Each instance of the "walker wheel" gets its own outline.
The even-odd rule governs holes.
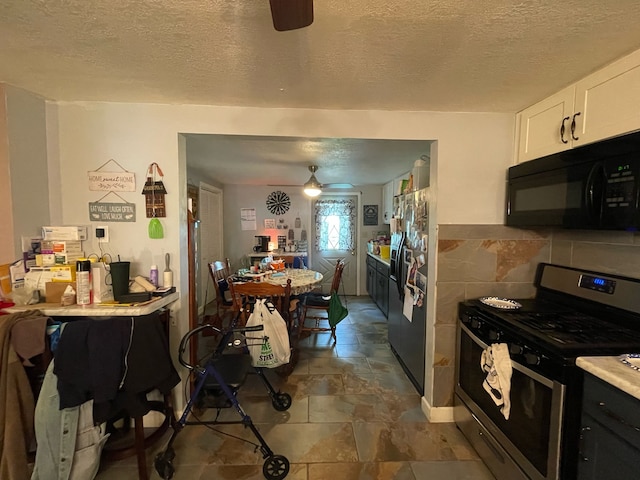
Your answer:
[[[170,480],[173,476],[175,472],[175,469],[172,463],[172,460],[174,456],[173,450],[169,450],[164,453],[159,453],[156,457],[154,461],[154,466],[156,470],[160,477],[164,480]]]
[[[273,455],[268,457],[263,466],[263,474],[267,480],[277,480],[284,479],[289,472],[290,466],[289,462],[287,458],[281,455]]]
[[[290,395],[286,393],[282,393],[278,392],[272,402],[273,407],[278,411],[285,411],[289,409],[292,403],[292,399]]]

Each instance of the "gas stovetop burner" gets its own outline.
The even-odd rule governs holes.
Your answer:
[[[640,350],[640,279],[636,279],[548,264],[541,264],[538,269],[535,285],[537,289],[535,299],[515,299],[522,307],[512,311],[492,307],[479,299],[466,302],[466,306],[470,308],[469,318],[477,312],[476,322],[480,329],[478,335],[486,335],[489,343],[498,339],[521,343],[529,348],[539,348],[567,358],[583,355],[598,355],[624,353]]]
[[[512,320],[528,327],[562,344],[587,344],[610,343],[620,341],[640,341],[640,335],[586,314],[577,312],[559,314],[539,313],[514,314]]]

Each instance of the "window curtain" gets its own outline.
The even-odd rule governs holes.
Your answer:
[[[315,202],[315,212],[316,232],[315,245],[316,251],[341,250],[352,250],[355,245],[355,233],[356,207],[354,199],[324,200],[320,199]]]

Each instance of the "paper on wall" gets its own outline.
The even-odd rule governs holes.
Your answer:
[[[413,294],[412,290],[405,286],[404,289],[404,293],[403,314],[411,323],[412,319],[414,302]]]

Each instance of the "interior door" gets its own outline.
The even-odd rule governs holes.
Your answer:
[[[198,215],[200,221],[199,264],[198,293],[198,306],[202,309],[206,298],[207,303],[215,299],[215,289],[210,279],[208,263],[217,260],[224,260],[223,239],[223,197],[222,190],[206,184],[200,184]]]
[[[328,194],[322,195],[312,202],[311,223],[311,236],[309,240],[309,248],[312,253],[310,269],[316,270],[323,274],[322,289],[327,293],[330,289],[336,264],[338,259],[344,259],[345,265],[342,276],[342,285],[339,292],[348,295],[357,295],[357,248],[359,217],[359,196],[354,194]],[[352,221],[347,221],[339,208],[334,210],[330,207],[325,211],[318,208],[319,203],[325,201],[348,201],[355,207],[349,210],[353,216]],[[351,242],[345,239],[347,225],[351,236]]]

